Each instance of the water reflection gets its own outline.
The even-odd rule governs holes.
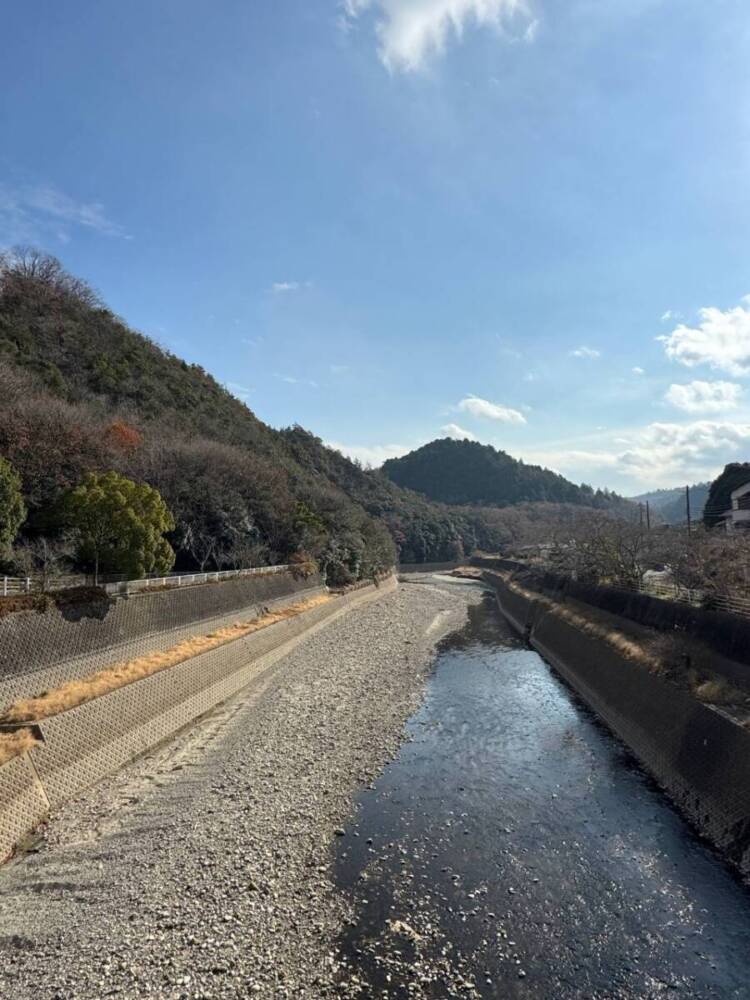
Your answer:
[[[357,903],[357,920],[340,944],[368,985],[362,996],[427,997],[645,998],[678,995],[711,998],[750,997],[750,895],[718,859],[695,838],[657,790],[537,656],[511,634],[490,599],[472,609],[467,627],[442,644],[423,706],[409,723],[410,741],[374,787],[362,796],[357,822],[339,847],[338,878]]]

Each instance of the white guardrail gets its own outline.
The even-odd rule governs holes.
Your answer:
[[[700,591],[690,590],[667,584],[645,582],[638,588],[638,592],[664,599],[686,604],[697,607],[708,607],[713,610],[722,610],[740,616],[750,618],[750,600],[737,597],[708,595]]]
[[[182,573],[148,577],[135,580],[124,580],[99,584],[109,595],[124,595],[155,588],[162,589],[173,589],[241,577],[273,574],[290,570],[288,565],[272,566],[198,573]],[[11,577],[0,577],[0,596],[9,596],[39,592],[43,590],[43,579],[36,577]],[[60,590],[85,585],[92,580],[84,576],[68,576],[50,579],[47,583],[46,590]]]

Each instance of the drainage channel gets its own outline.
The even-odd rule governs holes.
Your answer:
[[[442,642],[424,703],[409,723],[409,740],[375,785],[361,796],[355,820],[337,844],[337,881],[354,905],[354,919],[338,943],[349,967],[341,982],[341,996],[443,999],[449,997],[631,1000],[636,997],[746,998],[750,979],[750,892],[708,847],[699,840],[623,748],[570,693],[538,655],[512,635],[490,596],[471,610],[468,626]]]

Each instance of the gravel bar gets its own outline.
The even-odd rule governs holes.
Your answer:
[[[98,1000],[105,997],[318,999],[343,995],[335,980],[340,967],[335,941],[351,914],[349,902],[333,888],[332,845],[351,819],[354,797],[392,759],[404,737],[404,724],[419,703],[436,641],[464,624],[468,605],[481,599],[479,587],[436,582],[421,578],[352,611],[302,642],[238,696],[184,735],[71,802],[51,820],[37,849],[0,869],[0,996],[21,1000]]]

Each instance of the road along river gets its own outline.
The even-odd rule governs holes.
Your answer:
[[[408,723],[409,741],[371,789],[360,795],[358,816],[339,843],[336,879],[354,903],[355,916],[339,943],[352,968],[341,988],[366,997],[599,998],[747,998],[750,994],[750,892],[690,830],[619,744],[607,733],[538,656],[512,634],[490,596],[470,610],[469,624],[442,642],[423,705]]]

